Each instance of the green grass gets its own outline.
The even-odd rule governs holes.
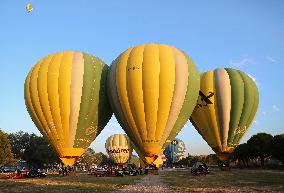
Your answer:
[[[222,171],[218,169],[213,169],[209,175],[203,176],[192,176],[189,170],[178,170],[168,171],[164,170],[159,172],[164,182],[177,192],[255,192],[284,192],[284,171],[276,170],[260,170],[234,169],[228,172]],[[109,192],[123,188],[126,185],[133,184],[144,176],[108,177],[98,177],[83,175],[79,175],[75,177],[60,177],[57,175],[50,175],[46,178],[38,179],[0,179],[0,192],[7,193],[33,192],[38,193],[82,193],[99,192],[104,193]]]
[[[250,192],[256,192],[260,191],[264,192],[271,191],[275,191],[284,192],[284,171],[272,170],[258,170],[234,169],[230,171],[220,171],[219,169],[211,170],[211,174],[204,176],[195,176],[191,175],[189,170],[169,171],[165,171],[161,173],[162,179],[174,189],[177,191],[187,192],[202,191],[216,191],[235,192],[239,191]]]
[[[40,179],[37,178],[33,179],[12,179],[14,180],[8,179],[0,179],[0,192],[6,193],[13,192],[25,192],[56,193],[79,193],[100,192],[105,193],[120,189],[126,185],[133,184],[137,180],[138,180],[144,176],[136,176],[114,177],[100,177],[88,176],[84,175],[73,177],[61,177],[57,175],[49,175],[48,177]]]

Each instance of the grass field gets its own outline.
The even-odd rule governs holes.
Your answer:
[[[114,177],[98,177],[82,175],[83,176],[69,177],[63,177],[56,175],[49,175],[48,177],[40,179],[37,178],[33,179],[13,179],[15,180],[9,179],[10,180],[4,179],[0,179],[0,193],[7,193],[33,192],[48,193],[81,193],[100,192],[104,193],[113,191],[114,190],[120,189],[126,185],[134,183],[143,176],[136,176]]]
[[[161,176],[165,183],[169,184],[169,186],[178,192],[284,192],[284,171],[272,170],[260,170],[234,169],[228,172],[224,171],[220,171],[219,169],[211,170],[211,174],[204,176],[192,176],[189,170],[167,171],[161,172]]]
[[[228,172],[222,171],[218,169],[213,169],[209,175],[203,176],[192,176],[189,170],[164,170],[159,172],[159,176],[163,181],[167,185],[176,192],[236,192],[284,192],[284,170],[260,170],[234,169]],[[143,177],[144,175],[140,176],[110,177],[98,177],[82,175],[79,175],[75,177],[60,177],[57,175],[49,175],[48,177],[40,179],[0,179],[0,193],[18,193],[22,192],[59,193],[82,193],[99,192],[103,193],[121,189],[127,185],[133,184]]]

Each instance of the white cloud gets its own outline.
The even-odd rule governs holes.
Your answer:
[[[268,113],[266,111],[262,111],[262,114],[265,115]]]
[[[259,122],[256,120],[255,120],[252,122],[256,125],[259,125]]]
[[[274,57],[270,56],[267,56],[266,59],[272,63],[277,63],[277,61]]]
[[[235,67],[238,67],[247,66],[255,63],[254,60],[253,60],[249,58],[241,58],[243,59],[236,60],[232,60],[228,63],[231,65]]]
[[[275,113],[276,112],[280,110],[276,105],[272,105],[272,109]]]

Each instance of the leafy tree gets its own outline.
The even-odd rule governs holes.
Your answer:
[[[95,153],[94,156],[94,164],[99,165],[102,163],[104,154],[101,152],[97,153]]]
[[[12,150],[15,155],[16,155],[17,159],[21,159],[26,160],[29,165],[29,166],[38,167],[42,167],[46,164],[48,164],[53,163],[58,161],[58,157],[55,152],[51,146],[42,136],[38,136],[34,134],[29,134],[21,131],[19,132],[8,135],[12,143]]]
[[[278,135],[274,136],[272,140],[271,139],[270,147],[271,155],[275,158],[282,162],[283,165],[284,163],[284,134],[280,135]]]
[[[209,154],[206,158],[206,162],[204,163],[207,163],[209,165],[217,165],[219,161],[219,159],[217,155],[215,154]]]
[[[241,144],[236,147],[233,154],[233,159],[236,160],[241,160],[243,164],[244,165],[248,167],[249,162],[251,155],[251,150],[250,146],[246,143],[242,144]]]
[[[271,140],[273,139],[272,135],[265,133],[259,133],[257,134],[252,136],[246,143],[252,147],[250,154],[256,158],[260,158],[261,162],[261,166],[264,166],[264,160],[271,155],[270,146]]]
[[[23,159],[26,160],[29,165],[37,167],[41,167],[46,164],[50,164],[58,161],[58,157],[56,153],[55,153],[53,149],[50,145],[43,137],[37,136],[35,134],[31,134],[30,137],[29,143],[24,152]]]
[[[12,133],[9,136],[12,146],[12,151],[17,159],[22,159],[24,155],[25,149],[29,146],[30,142],[30,135],[29,133],[25,133],[22,131],[18,131],[20,132]]]
[[[77,160],[78,165],[82,165],[86,167],[88,169],[90,169],[93,164],[99,165],[102,162],[103,158],[102,154],[104,153],[95,153],[95,152],[92,148],[88,148],[84,154],[80,157],[78,161]]]
[[[187,158],[183,158],[177,162],[177,165],[184,165],[185,166],[189,165],[189,159]]]
[[[100,164],[103,165],[113,165],[114,163],[112,159],[108,156],[102,153],[101,152],[102,158],[102,160]]]
[[[197,162],[199,161],[199,157],[197,156],[189,156],[186,158],[188,161],[188,165],[191,167]]]
[[[0,166],[11,164],[14,164],[16,161],[12,152],[12,148],[7,134],[5,133],[0,129]]]

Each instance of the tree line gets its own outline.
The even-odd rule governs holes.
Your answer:
[[[0,166],[6,166],[17,165],[20,160],[26,161],[29,167],[38,168],[43,168],[49,165],[57,164],[61,162],[58,156],[46,139],[42,136],[39,136],[33,133],[31,134],[21,131],[14,133],[8,134],[4,132],[0,129]],[[94,164],[98,165],[103,164],[111,164],[112,162],[110,158],[106,155],[100,152],[96,153],[92,148],[88,148],[84,154],[78,159],[77,164],[78,167],[90,168]]]
[[[60,160],[56,153],[48,142],[44,138],[33,133],[31,134],[20,131],[15,133],[7,134],[0,129],[0,166],[17,164],[18,160],[25,160],[30,167],[35,167],[39,168],[48,165],[56,163],[60,163]],[[238,145],[235,149],[233,154],[231,155],[230,160],[247,167],[253,164],[257,165],[259,161],[259,165],[264,166],[266,160],[280,162],[284,166],[284,134],[272,136],[271,134],[263,133],[259,133],[254,135],[245,143]],[[101,152],[96,153],[92,148],[88,148],[84,154],[78,159],[77,164],[78,167],[82,167],[89,169],[93,164],[98,165],[106,165],[113,164],[113,161],[106,155]],[[189,155],[174,165],[179,165],[190,166],[199,161],[213,166],[219,162],[218,158],[216,154],[211,154],[206,156],[193,156]]]
[[[271,134],[263,133],[259,133],[254,135],[245,143],[238,145],[229,159],[231,162],[238,166],[246,167],[255,166],[259,166],[264,167],[266,163],[269,164],[279,165],[280,162],[284,166],[284,134],[272,136]],[[197,162],[201,162],[210,165],[217,165],[221,162],[216,154],[211,154],[209,155],[201,155],[197,156],[189,155],[185,158],[176,163],[170,163],[170,164],[178,166],[178,165],[191,166]]]
[[[251,164],[256,165],[258,165],[258,161],[262,167],[265,166],[265,161],[278,161],[284,165],[284,134],[272,136],[271,134],[263,133],[259,133],[255,135],[254,135],[245,143],[238,145],[235,149],[231,159],[235,161],[240,161],[243,165],[247,167]]]

